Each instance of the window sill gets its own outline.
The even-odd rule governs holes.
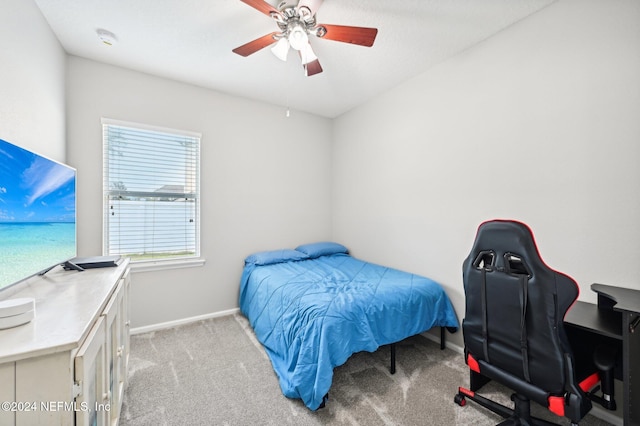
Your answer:
[[[133,262],[130,264],[132,272],[147,272],[171,269],[178,269],[196,267],[202,267],[207,261],[203,258],[194,258],[192,259],[168,260],[149,261]]]

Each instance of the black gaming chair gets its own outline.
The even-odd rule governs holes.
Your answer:
[[[557,415],[567,417],[574,425],[585,416],[592,406],[587,392],[600,382],[598,373],[588,374],[582,382],[578,382],[573,355],[563,324],[564,316],[579,294],[578,286],[573,279],[548,267],[540,257],[531,231],[524,223],[496,219],[480,225],[473,247],[463,266],[463,276],[466,301],[466,309],[463,327],[466,362],[470,369],[470,390],[460,387],[454,401],[463,406],[467,397],[507,419],[503,424],[523,425],[554,424],[530,417],[530,401],[535,401]],[[513,410],[479,395],[475,392],[492,379],[515,391],[511,398],[515,405]],[[602,361],[602,365],[610,371],[613,367],[613,361]]]

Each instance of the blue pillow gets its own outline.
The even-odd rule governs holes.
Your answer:
[[[308,259],[308,255],[299,251],[288,249],[283,249],[281,250],[265,251],[252,254],[245,258],[245,263],[249,264],[249,263],[257,265],[268,265],[278,263]]]
[[[340,253],[348,253],[348,249],[344,246],[338,243],[332,242],[318,242],[316,243],[306,244],[298,246],[296,250],[303,253],[307,255],[311,258],[316,258],[324,255],[328,255]]]

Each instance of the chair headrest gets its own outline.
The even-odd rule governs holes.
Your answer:
[[[521,222],[509,220],[492,220],[481,224],[478,229],[477,235],[469,257],[474,267],[479,268],[503,270],[507,272],[533,275],[536,270],[543,269],[547,270],[551,269],[543,261],[538,251],[533,234],[529,227]]]

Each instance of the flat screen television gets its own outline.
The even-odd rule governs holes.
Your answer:
[[[64,164],[51,160],[31,151],[0,139],[0,290],[4,289],[37,274],[42,274],[58,264],[63,264],[76,256],[76,170]]]

